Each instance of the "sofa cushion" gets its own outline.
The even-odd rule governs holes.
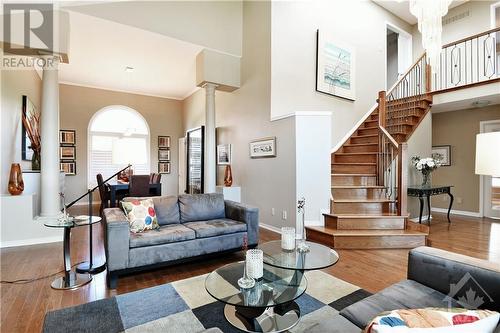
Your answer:
[[[455,300],[447,298],[445,294],[441,293],[412,280],[403,280],[379,292],[343,309],[340,313],[359,327],[363,328],[367,326],[371,320],[384,311],[389,311],[399,309],[415,308],[438,307],[443,307],[448,306],[448,300],[453,307],[460,307]]]
[[[133,233],[139,233],[148,230],[158,229],[159,227],[157,220],[156,213],[153,202],[150,198],[145,200],[134,200],[127,202],[123,202],[122,206],[127,216],[130,226],[130,231]]]
[[[183,223],[183,225],[193,230],[196,234],[196,238],[203,238],[216,236],[221,235],[247,231],[247,227],[245,223],[229,219],[224,218],[222,219],[217,219],[205,221],[200,221]]]
[[[153,197],[143,197],[145,198],[128,197],[123,199],[124,202],[129,202],[133,200],[137,200],[152,199],[154,204],[154,208],[156,212],[158,223],[161,227],[163,225],[176,224],[180,223],[180,218],[178,200],[178,196],[155,196]]]
[[[193,230],[186,227],[180,224],[170,225],[162,226],[158,229],[142,233],[131,233],[130,238],[130,248],[142,247],[183,241],[195,239],[195,233]]]
[[[185,194],[179,196],[179,202],[180,218],[182,223],[194,221],[203,221],[222,218],[225,218],[225,206],[223,194],[215,193],[210,193],[208,194],[193,194],[195,195]]]

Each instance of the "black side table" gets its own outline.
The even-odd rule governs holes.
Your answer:
[[[448,194],[450,198],[450,202],[447,214],[447,218],[449,223],[451,223],[450,217],[450,213],[454,199],[453,195],[451,193],[451,185],[411,185],[413,186],[408,186],[407,191],[408,196],[415,197],[419,197],[420,206],[419,223],[422,223],[422,218],[424,202],[424,197],[428,198],[427,199],[428,216],[429,226],[430,224],[431,211],[430,206],[430,197],[435,195]]]

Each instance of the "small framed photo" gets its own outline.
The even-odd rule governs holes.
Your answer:
[[[60,162],[60,171],[64,172],[67,175],[76,175],[76,162],[74,161],[62,161],[64,162]]]
[[[161,161],[170,161],[170,150],[168,149],[159,149],[158,152],[158,160]]]
[[[251,141],[249,146],[250,150],[250,158],[259,158],[276,157],[276,137],[267,137],[269,138],[264,138]]]
[[[159,162],[158,165],[158,172],[161,174],[170,174],[170,162]]]
[[[76,131],[74,130],[60,130],[60,145],[75,145],[76,143]]]
[[[432,146],[432,157],[438,159],[436,158],[441,158],[441,166],[451,166],[451,145],[442,145],[440,146]]]
[[[158,136],[158,148],[161,149],[166,149],[170,148],[171,143],[171,139],[170,136]]]
[[[76,147],[72,146],[61,146],[60,149],[60,159],[63,160],[75,160],[76,158]]]
[[[217,164],[220,165],[227,165],[231,164],[231,145],[229,144],[222,144],[217,146]]]

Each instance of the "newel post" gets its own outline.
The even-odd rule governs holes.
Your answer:
[[[408,175],[409,171],[408,166],[408,144],[405,142],[399,144],[398,149],[398,154],[399,158],[398,168],[398,203],[397,201],[399,215],[403,216],[407,214],[407,198]]]
[[[386,123],[386,92],[384,91],[380,91],[378,97],[379,95],[378,101],[379,121],[379,126],[384,127],[385,129]]]
[[[425,69],[425,91],[426,93],[430,93],[432,89],[432,71],[431,66],[430,64],[426,64]]]

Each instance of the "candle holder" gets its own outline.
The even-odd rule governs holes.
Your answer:
[[[259,279],[263,277],[263,251],[258,249],[252,249],[247,251],[246,256],[246,271],[249,278],[255,279]]]
[[[248,289],[253,288],[255,284],[255,280],[252,278],[251,278],[248,276],[246,266],[247,266],[247,262],[246,259],[242,267],[244,268],[243,277],[238,280],[238,284],[240,288],[244,289]]]
[[[296,237],[295,228],[291,227],[282,227],[281,230],[281,246],[283,250],[287,251],[291,251],[295,250],[295,243]]]
[[[305,218],[305,199],[303,196],[298,202],[298,212],[301,213],[302,217],[302,233],[301,238],[298,243],[297,246],[297,251],[301,253],[310,252],[310,248],[308,244],[307,246],[306,239]]]

